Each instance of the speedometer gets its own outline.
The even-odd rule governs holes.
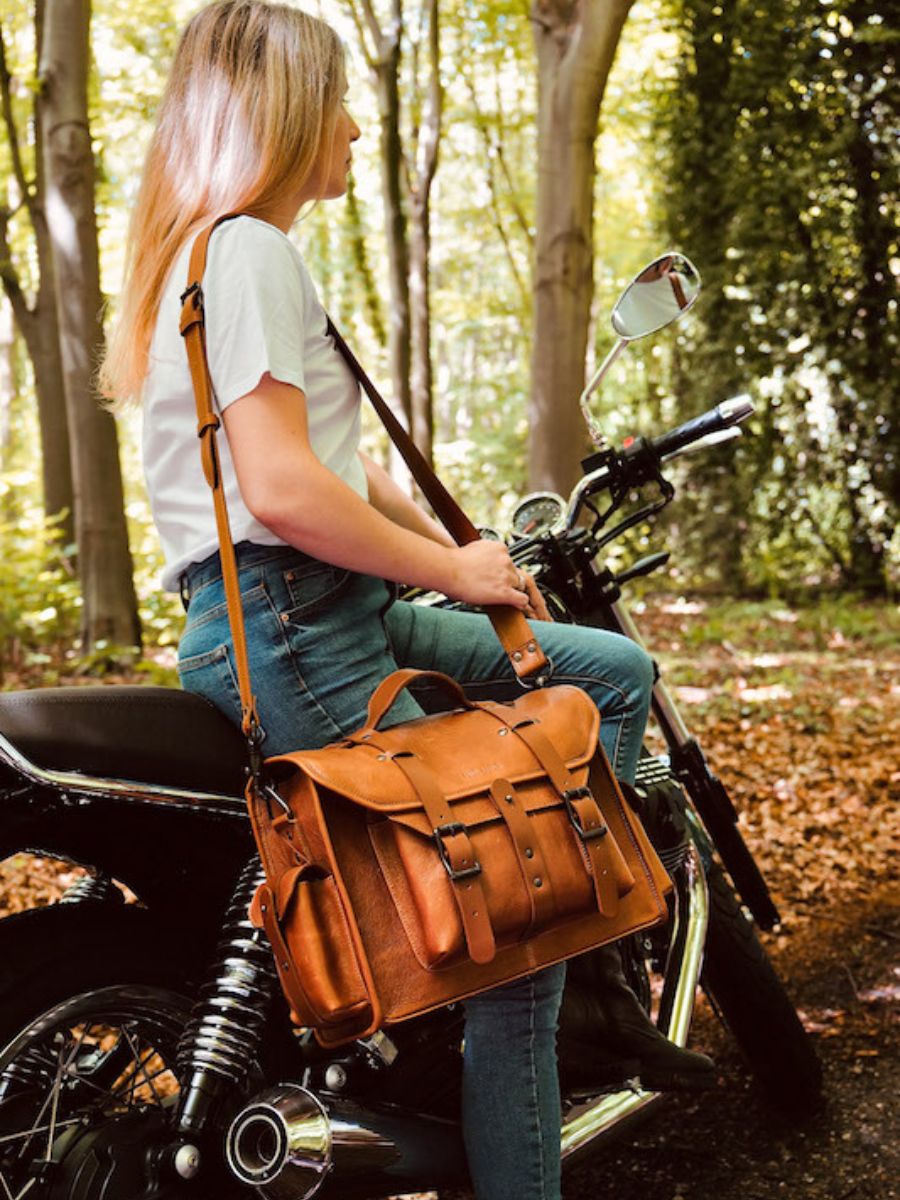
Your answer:
[[[511,519],[511,530],[517,538],[530,537],[547,532],[560,532],[564,526],[566,507],[564,499],[556,493],[546,492],[536,492],[525,497],[516,508]]]

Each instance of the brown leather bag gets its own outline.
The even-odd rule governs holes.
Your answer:
[[[369,1034],[386,1022],[401,1021],[581,953],[665,919],[670,882],[639,821],[623,796],[598,739],[600,714],[586,693],[567,684],[544,689],[550,666],[524,616],[510,607],[488,612],[519,679],[538,683],[511,703],[472,703],[453,679],[441,674],[399,669],[383,681],[371,697],[365,726],[339,743],[259,760],[259,727],[250,686],[240,595],[214,436],[218,424],[206,360],[201,286],[209,237],[221,218],[202,232],[194,242],[181,319],[194,385],[204,471],[213,490],[225,585],[251,768],[246,798],[266,878],[250,909],[254,923],[265,928],[295,1022],[313,1028],[322,1044],[333,1045]],[[435,511],[460,544],[477,538],[477,532],[430,470],[330,323],[336,343],[374,404]],[[378,726],[403,689],[419,678],[443,688],[456,708],[382,730]]]

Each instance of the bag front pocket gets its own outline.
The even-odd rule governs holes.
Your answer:
[[[551,926],[598,911],[591,865],[566,810],[557,796],[548,798],[546,784],[540,781],[517,792],[504,789],[517,809],[518,822],[513,822],[488,798],[475,798],[454,805],[454,814],[471,847],[471,862],[454,884],[429,823],[421,812],[394,815],[369,824],[369,835],[386,884],[417,960],[428,970],[452,966],[466,958],[469,949],[458,906],[468,901],[466,869],[476,873],[497,947],[510,946]],[[629,872],[617,869],[622,857],[609,832],[603,859],[611,864],[617,896],[624,895],[635,883]]]

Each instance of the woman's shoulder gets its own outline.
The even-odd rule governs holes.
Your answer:
[[[278,258],[302,261],[299,251],[287,235],[275,225],[256,217],[242,215],[224,222],[215,229],[210,239],[210,254],[226,252],[230,255],[243,253],[249,257],[261,254],[265,259]]]
[[[225,222],[215,229],[210,239],[208,268],[214,275],[241,276],[265,279],[270,283],[280,276],[286,276],[299,283],[305,291],[312,289],[313,285],[299,250],[287,235],[274,225],[254,217],[243,215]]]

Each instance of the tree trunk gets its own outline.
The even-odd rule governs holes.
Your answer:
[[[37,293],[33,306],[29,307],[21,288],[8,243],[7,219],[0,221],[0,252],[3,256],[2,283],[33,365],[42,451],[41,455],[44,511],[48,517],[62,516],[59,523],[62,546],[75,542],[74,499],[69,438],[59,341],[51,250],[44,205],[44,182],[41,144],[40,95],[34,95],[35,178],[32,185],[25,177],[18,134],[13,117],[9,74],[2,39],[0,35],[0,94],[14,176],[31,221],[36,244],[38,271]],[[44,0],[37,0],[35,7],[35,42],[39,59],[43,35]]]
[[[91,382],[103,341],[96,218],[94,208],[94,164],[87,115],[90,0],[47,0],[40,72],[41,92],[41,126],[46,186],[46,212],[53,259],[65,395],[72,446],[72,461],[76,506],[76,536],[83,603],[82,631],[85,650],[103,642],[117,646],[140,645],[140,630],[127,534],[117,434],[113,418],[99,407]]]
[[[436,170],[440,140],[443,97],[440,76],[439,19],[437,0],[430,0],[428,7],[428,75],[426,104],[415,107],[424,109],[421,129],[416,121],[414,153],[417,165],[410,182],[410,260],[409,269],[412,343],[411,385],[411,430],[414,442],[430,464],[433,459],[433,415],[430,307],[430,202],[431,188]],[[419,86],[418,60],[416,60],[415,83]]]
[[[401,46],[401,24],[399,4],[395,4],[395,13],[391,40],[383,50],[375,68],[376,91],[380,121],[380,155],[389,273],[390,307],[388,334],[388,352],[394,399],[409,425],[411,418],[410,368],[411,364],[410,337],[409,256],[406,213],[404,209],[402,180],[403,160],[400,131],[399,69]]]
[[[411,399],[411,431],[414,442],[429,463],[433,461],[432,365],[430,339],[430,287],[429,272],[430,230],[430,212],[427,196],[422,204],[415,198],[411,206],[410,239],[410,283],[412,350]]]
[[[633,0],[534,0],[531,11],[538,59],[538,161],[534,325],[529,439],[530,487],[568,491],[579,476],[579,461],[585,448],[585,433],[577,401],[584,384],[585,356],[593,286],[593,229],[594,149],[601,101],[622,29]]]

